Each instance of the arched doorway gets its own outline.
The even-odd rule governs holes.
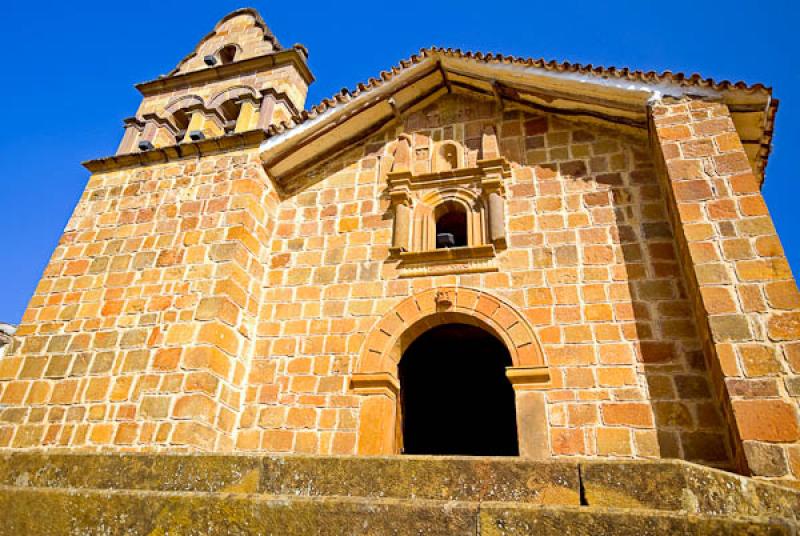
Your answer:
[[[359,404],[356,452],[361,455],[389,455],[403,452],[399,370],[400,361],[414,342],[427,332],[439,326],[457,324],[472,326],[495,337],[510,356],[511,366],[505,369],[505,376],[513,387],[519,456],[542,460],[549,456],[549,432],[544,391],[550,387],[550,375],[532,326],[521,312],[507,301],[481,290],[454,286],[443,286],[424,290],[406,298],[384,314],[374,325],[364,340],[356,369],[350,377],[350,392],[361,397]],[[442,379],[442,384],[457,386],[461,368],[467,362],[459,359]]]
[[[403,454],[515,456],[519,453],[514,390],[506,375],[506,368],[512,366],[511,356],[505,345],[490,333],[476,326],[457,323],[450,323],[433,327],[414,340],[404,352],[399,364],[400,400]]]

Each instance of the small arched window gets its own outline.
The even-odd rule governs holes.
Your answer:
[[[436,220],[436,249],[444,248],[461,247],[468,245],[467,226],[467,214],[465,208],[459,203],[449,201],[439,206],[435,212]]]
[[[228,45],[219,50],[218,54],[221,64],[224,65],[229,64],[234,62],[237,51],[236,45]]]

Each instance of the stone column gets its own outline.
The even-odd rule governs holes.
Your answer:
[[[190,136],[194,132],[201,132],[207,137],[217,137],[224,134],[224,120],[215,113],[204,109],[199,106],[191,108],[191,115],[190,122],[186,130],[185,136],[183,142],[189,142],[193,141]]]
[[[488,226],[488,241],[497,248],[502,248],[506,247],[505,226],[505,206],[503,178],[505,173],[504,165],[506,161],[498,159],[494,161],[481,160],[479,164],[484,174],[481,184],[485,204],[487,208]]]
[[[261,102],[258,115],[257,128],[264,130],[270,126],[276,102],[275,96],[271,93],[264,93]]]
[[[177,130],[166,120],[153,113],[143,115],[143,126],[141,136],[140,134],[138,142],[145,141],[150,142],[155,148],[163,147],[175,144],[177,134]]]
[[[244,97],[239,101],[240,107],[240,111],[236,121],[234,132],[238,133],[252,130],[256,126],[258,118],[258,111],[256,102],[254,101],[252,97]]]
[[[411,216],[411,209],[406,203],[402,202],[395,205],[395,213],[393,229],[393,247],[403,251],[407,251],[409,243]]]
[[[489,194],[488,198],[489,212],[489,237],[491,242],[494,243],[505,239],[505,227],[504,204],[504,200],[500,193],[496,191]]]
[[[499,146],[494,126],[490,125],[486,125],[482,134],[482,143],[481,147],[482,151],[481,159],[488,160],[499,158],[500,155],[499,150]]]
[[[388,455],[397,453],[397,444],[395,433],[397,422],[397,415],[399,383],[395,377],[387,373],[380,372],[376,373],[359,373],[352,376],[350,386],[352,392],[362,396],[358,430],[357,455]]]
[[[138,141],[146,141],[151,143],[155,145],[158,132],[158,124],[153,118],[148,118],[144,123],[141,134]]]
[[[651,109],[653,141],[660,159],[661,175],[686,282],[716,394],[728,422],[735,458],[741,471],[763,477],[800,478],[800,429],[797,405],[800,388],[800,296],[752,169],[726,105],[696,100],[657,102]]]
[[[191,142],[190,133],[193,132],[198,131],[202,132],[205,124],[205,115],[200,108],[193,108],[191,112],[189,125],[187,126],[185,135],[182,141],[187,142]]]
[[[392,252],[398,253],[410,250],[412,222],[413,212],[411,206],[412,202],[410,192],[410,172],[390,172],[388,177],[389,189],[389,195],[394,212],[392,246]]]
[[[514,389],[515,394],[517,429],[520,457],[538,460],[546,459],[550,456],[548,422],[545,395],[542,389],[549,387],[550,377],[546,366],[537,367],[510,367],[506,368],[506,374]]]
[[[124,134],[116,154],[126,154],[138,151],[137,144],[143,129],[143,125],[136,117],[132,117],[125,120],[124,123],[125,129]]]

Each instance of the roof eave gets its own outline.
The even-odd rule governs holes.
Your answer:
[[[721,83],[667,74],[657,75],[647,73],[615,72],[599,72],[592,68],[555,69],[518,61],[479,61],[475,58],[430,48],[389,73],[382,73],[382,80],[372,80],[354,93],[342,93],[305,113],[296,126],[274,128],[273,135],[262,144],[260,151],[266,169],[279,183],[311,162],[319,162],[323,153],[330,154],[334,146],[332,140],[355,142],[358,137],[336,135],[351,130],[357,117],[371,110],[371,120],[361,126],[361,132],[373,133],[377,124],[382,128],[398,115],[398,102],[388,103],[390,99],[413,84],[419,84],[438,69],[441,74],[440,84],[450,92],[455,85],[503,98],[523,109],[556,113],[570,113],[585,119],[613,122],[627,128],[646,128],[648,104],[666,97],[687,97],[718,99],[729,104],[736,113],[770,113],[771,90],[759,85],[745,88],[741,84]],[[765,129],[767,148],[771,138],[771,129]],[[400,109],[409,103],[399,102]],[[326,135],[329,143],[320,142]],[[754,167],[758,167],[760,161],[754,160]]]

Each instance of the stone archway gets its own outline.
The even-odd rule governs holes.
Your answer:
[[[398,377],[398,364],[407,347],[423,333],[439,325],[456,323],[472,325],[488,331],[502,341],[508,350],[513,365],[505,372],[515,391],[520,456],[537,459],[546,458],[549,454],[546,413],[544,396],[541,390],[549,386],[549,373],[531,325],[517,309],[502,299],[476,289],[450,286],[425,290],[404,300],[381,318],[369,333],[362,348],[356,371],[350,379],[351,391],[363,397],[359,414],[357,453],[364,455],[382,455],[399,453],[399,428],[398,395],[400,388]]]

